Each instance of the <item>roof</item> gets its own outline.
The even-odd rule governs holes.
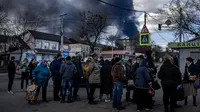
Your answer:
[[[71,38],[68,39],[74,44],[82,44],[89,45],[88,42],[84,41],[79,39],[79,40]]]
[[[22,47],[25,49],[31,49],[29,45],[25,42],[24,41],[24,40],[19,37],[21,36],[15,36],[15,37],[19,42],[20,43],[22,44],[21,48]]]
[[[54,41],[61,42],[61,36],[53,34],[41,32],[37,31],[29,30],[27,31],[30,32],[34,38],[35,36],[36,39],[40,39]],[[64,43],[70,44],[72,42],[68,39],[67,38],[67,37],[62,38],[64,39]]]

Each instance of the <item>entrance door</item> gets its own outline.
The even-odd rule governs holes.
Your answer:
[[[194,63],[196,63],[199,58],[200,60],[200,52],[191,52],[190,55],[194,60]]]

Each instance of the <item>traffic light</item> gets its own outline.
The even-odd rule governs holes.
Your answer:
[[[162,25],[163,24],[158,24],[158,30],[161,30],[162,28],[161,29]]]

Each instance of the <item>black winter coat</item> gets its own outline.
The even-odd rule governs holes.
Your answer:
[[[100,72],[101,74],[101,92],[104,94],[111,94],[112,92],[112,81],[113,83],[111,73],[112,66],[108,65],[103,65]]]
[[[9,61],[8,68],[7,67],[8,73],[8,75],[15,75],[16,71],[16,67],[14,61]]]
[[[154,63],[153,60],[154,59],[147,59],[146,62],[147,62],[147,66],[149,70],[149,73],[152,79],[153,81],[157,73],[157,68],[156,68]]]
[[[189,70],[189,72],[193,77],[194,75],[198,76],[198,70],[195,64],[192,63],[189,67],[187,65],[185,66],[184,79],[184,83],[193,83],[196,81],[190,81],[189,78],[188,73]],[[188,70],[187,72],[187,68]]]
[[[164,86],[168,86],[176,88],[180,83],[181,85],[182,79],[182,75],[179,69],[176,65],[168,63],[164,63],[161,67],[159,72],[158,73],[158,78],[161,79],[161,84]]]
[[[32,63],[31,61],[28,66],[30,71],[30,77],[32,77],[32,72],[37,66],[37,65]]]

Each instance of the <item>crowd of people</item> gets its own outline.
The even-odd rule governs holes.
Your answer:
[[[176,107],[181,107],[175,102],[180,101],[177,97],[177,90],[182,87],[184,94],[185,105],[187,105],[187,100],[188,96],[193,96],[193,105],[197,106],[196,102],[197,90],[194,86],[194,84],[200,72],[199,68],[200,64],[200,60],[195,65],[191,57],[186,58],[187,63],[186,64],[184,76],[182,81],[182,75],[179,68],[176,63],[173,62],[174,59],[169,55],[167,55],[163,64],[158,72],[151,55],[151,51],[147,51],[145,56],[141,55],[127,61],[124,68],[122,63],[122,59],[116,55],[111,61],[105,60],[102,56],[98,62],[98,55],[93,53],[89,57],[84,65],[82,64],[81,60],[81,56],[71,57],[69,56],[64,59],[60,53],[53,60],[49,66],[47,61],[43,60],[39,65],[35,63],[33,58],[29,64],[27,60],[23,62],[22,66],[20,67],[21,73],[21,89],[24,90],[24,81],[26,81],[26,87],[28,86],[29,78],[31,79],[31,83],[35,83],[37,86],[35,104],[41,88],[42,88],[42,98],[44,102],[48,102],[46,95],[47,93],[47,88],[49,79],[52,78],[53,82],[53,93],[54,101],[60,101],[61,103],[65,103],[65,98],[67,95],[67,103],[71,103],[75,101],[79,101],[80,97],[78,93],[80,86],[81,80],[85,80],[85,85],[88,102],[88,104],[94,105],[98,103],[94,97],[95,91],[97,87],[100,87],[99,100],[100,102],[105,94],[105,102],[109,102],[112,100],[113,104],[113,108],[120,110],[125,109],[121,102],[123,91],[124,86],[126,86],[126,102],[135,102],[137,105],[137,111],[140,112],[143,110],[149,111],[153,109],[155,101],[152,99],[155,95],[155,91],[161,88],[159,84],[156,79],[156,75],[161,80],[161,84],[163,91],[163,100],[165,112],[174,112]],[[9,94],[13,94],[12,90],[12,86],[14,78],[16,71],[16,67],[14,62],[15,58],[12,56],[8,66],[8,74],[9,78],[8,91]],[[131,91],[134,93],[131,95]]]

